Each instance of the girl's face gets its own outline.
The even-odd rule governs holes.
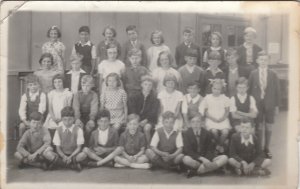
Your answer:
[[[44,57],[42,61],[41,62],[42,69],[46,70],[50,70],[52,65],[51,58],[47,57]]]
[[[105,130],[109,127],[110,121],[108,117],[101,117],[101,118],[97,120],[97,124],[100,130]]]
[[[195,57],[187,56],[183,57],[185,58],[186,64],[190,66],[194,66],[196,64],[197,60],[197,58]]]
[[[83,32],[85,31],[79,33],[80,42],[81,41],[83,43],[85,43],[89,41],[89,38],[90,36],[88,32]]]
[[[171,132],[172,131],[174,126],[175,120],[174,118],[170,118],[166,119],[163,119],[163,124],[164,128],[167,132]]]
[[[200,91],[198,86],[194,85],[193,86],[189,86],[187,89],[188,92],[192,98],[196,97],[199,92]]]
[[[104,33],[105,39],[109,40],[110,42],[113,38],[113,34],[114,35],[113,31],[109,30],[111,29],[106,29]]]
[[[107,48],[107,53],[108,59],[112,61],[116,60],[117,56],[117,48],[109,48],[108,50]]]
[[[167,91],[171,92],[175,90],[176,83],[174,81],[170,80],[165,83],[166,89]]]
[[[58,37],[58,33],[57,30],[50,30],[49,35],[51,41],[57,41]]]
[[[157,46],[161,44],[161,38],[159,34],[153,34],[152,40],[155,46],[156,44]]]
[[[82,63],[80,62],[82,61],[75,60],[71,62],[71,64],[72,70],[77,71],[79,71]]]
[[[219,60],[214,60],[210,59],[209,58],[208,63],[210,67],[210,69],[214,70],[218,68],[218,67],[221,63],[221,61]]]
[[[142,86],[143,91],[147,92],[145,93],[150,93],[151,89],[152,91],[153,83],[149,81],[144,81],[141,86]]]
[[[159,62],[160,62],[162,68],[169,68],[170,66],[170,65],[169,61],[170,63],[168,55],[165,53],[163,54],[161,54],[159,58]]]
[[[248,89],[248,86],[244,84],[238,84],[236,88],[237,88],[237,92],[238,94],[245,95]]]
[[[193,34],[191,33],[184,32],[183,35],[183,39],[185,43],[188,43],[192,42]]]
[[[63,89],[63,81],[60,79],[55,79],[53,82],[55,90],[56,89]]]
[[[222,90],[222,86],[218,84],[213,84],[212,89],[212,94],[215,96],[219,96],[221,94]]]
[[[244,39],[246,43],[253,43],[255,38],[255,34],[251,33],[253,32],[249,32],[244,35]]]
[[[36,83],[29,83],[28,82],[27,87],[30,93],[36,93],[37,92],[39,88],[39,84],[35,82]]]
[[[129,133],[132,135],[134,135],[136,133],[139,126],[139,123],[137,119],[133,119],[135,120],[131,120],[130,123],[129,121],[127,125]]]
[[[107,80],[108,87],[113,88],[117,88],[117,79],[114,77],[108,77]]]
[[[137,32],[134,30],[129,30],[127,33],[128,37],[130,41],[136,41],[138,36]]]
[[[213,47],[217,47],[220,46],[220,40],[218,36],[213,34],[211,37],[211,43]]]

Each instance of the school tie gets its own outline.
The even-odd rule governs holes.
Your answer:
[[[65,130],[66,136],[66,140],[67,142],[71,142],[71,131],[68,129]]]
[[[261,94],[261,99],[264,99],[265,94],[266,82],[266,71],[262,69],[261,72],[260,76],[260,80]]]

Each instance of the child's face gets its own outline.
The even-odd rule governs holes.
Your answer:
[[[218,60],[208,59],[208,63],[210,67],[210,69],[214,69],[213,70],[217,69],[221,62],[222,61]]]
[[[133,67],[138,67],[136,66],[140,65],[141,57],[140,56],[132,55],[129,59],[131,63],[132,68]]]
[[[49,35],[51,41],[57,41],[58,37],[58,33],[57,30],[50,30]]]
[[[192,96],[190,97],[194,97],[198,94],[199,94],[200,91],[198,86],[196,85],[191,85],[193,86],[189,86],[187,89],[188,93]]]
[[[163,124],[164,128],[167,132],[171,132],[172,131],[174,126],[175,120],[174,118],[166,118],[168,119],[163,119]]]
[[[183,35],[183,39],[185,43],[188,43],[192,42],[193,36],[193,34],[191,33],[184,32]]]
[[[153,83],[149,81],[145,81],[140,85],[142,86],[142,90],[148,93],[150,93],[151,89],[152,91]]]
[[[222,90],[222,86],[218,84],[214,84],[212,87],[212,94],[215,96],[219,96],[221,94]]]
[[[252,128],[251,123],[241,123],[240,128],[240,130],[241,134],[245,137],[249,137],[249,136],[252,132]]]
[[[108,59],[113,61],[116,60],[117,56],[117,48],[109,48],[108,50],[107,48],[107,53]]]
[[[81,86],[83,93],[87,93],[90,92],[93,86],[93,85],[89,83],[85,83],[81,82]]]
[[[237,57],[233,55],[228,55],[227,57],[227,61],[230,67],[236,67],[237,65]]]
[[[51,69],[52,64],[51,59],[52,58],[46,57],[42,59],[41,63],[42,69],[46,69],[47,70]]]
[[[155,46],[156,45],[160,45],[161,43],[161,38],[159,34],[154,34],[152,38],[152,40]]]
[[[196,64],[197,60],[197,58],[195,57],[187,56],[183,57],[185,58],[186,64],[190,66],[194,66]]]
[[[39,88],[39,84],[36,82],[32,83],[28,83],[27,86],[27,87],[30,93],[36,93],[37,92]]]
[[[33,118],[30,122],[30,129],[33,131],[38,131],[42,126],[42,121],[40,120],[33,120]]]
[[[74,120],[74,117],[70,116],[64,116],[63,118],[62,116],[62,121],[64,125],[68,128],[72,126],[74,122],[75,118]]]
[[[139,126],[139,123],[137,119],[133,119],[135,120],[131,120],[130,123],[129,121],[127,125],[129,133],[132,135],[134,135],[136,133]]]
[[[108,77],[107,80],[108,87],[112,88],[116,88],[117,86],[117,81],[115,77]]]
[[[168,80],[170,81],[166,81],[165,84],[167,91],[174,91],[176,84],[173,80]]]
[[[80,41],[84,43],[88,42],[89,40],[90,35],[89,34],[88,32],[80,32],[79,35]]]
[[[129,30],[127,33],[128,37],[130,41],[136,41],[138,36],[137,32],[134,30]]]
[[[245,84],[238,84],[236,88],[237,88],[237,93],[243,95],[245,95],[248,89],[248,86]]]
[[[113,39],[113,35],[115,35],[112,33],[114,32],[109,29],[106,29],[104,35],[107,40],[111,41]]]
[[[168,55],[164,53],[165,54],[161,54],[159,58],[159,61],[161,65],[161,67],[166,68],[170,67],[169,59]]]
[[[56,89],[63,89],[63,81],[60,79],[55,79],[53,82],[55,90]]]
[[[213,47],[217,47],[220,46],[220,40],[218,36],[216,35],[212,35],[211,38],[211,43]]]
[[[82,64],[81,61],[75,60],[74,59],[71,63],[72,70],[79,71]]]
[[[190,122],[191,126],[194,130],[197,130],[201,128],[201,118],[197,116],[193,118],[192,118]]]
[[[268,56],[262,55],[264,56],[258,56],[257,60],[256,60],[260,68],[264,68],[263,69],[268,67],[268,64],[269,60]]]
[[[244,39],[246,43],[253,43],[255,38],[255,35],[251,32],[249,32],[244,35]]]
[[[110,121],[108,117],[101,117],[101,118],[97,120],[97,124],[100,130],[105,130],[109,127],[110,123]]]

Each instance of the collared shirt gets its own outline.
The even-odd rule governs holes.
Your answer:
[[[26,117],[26,113],[27,101],[28,100],[27,97],[26,93],[22,95],[19,110],[19,115],[21,120],[27,120],[30,119]],[[40,101],[38,111],[43,114],[46,110],[46,95],[43,93],[41,93],[40,97]],[[39,91],[35,92],[37,93],[30,93],[29,91],[29,96],[31,101],[35,101],[39,94]]]
[[[186,43],[185,41],[184,43],[189,49],[190,47],[192,43],[193,42]]]
[[[98,137],[98,143],[103,146],[105,146],[108,140],[109,128],[108,128],[104,130],[98,129],[99,134]]]
[[[74,93],[78,92],[78,86],[80,82],[80,73],[87,73],[84,70],[80,69],[79,71],[75,71],[71,70],[66,74],[71,74],[71,91]]]
[[[236,68],[230,69],[232,68],[229,68],[229,72],[233,74],[237,72],[238,70],[237,66]]]
[[[84,144],[84,139],[83,132],[81,128],[78,128],[77,137],[77,145],[80,145]],[[58,133],[58,129],[57,131],[56,129],[55,134],[53,138],[53,144],[57,146],[60,146],[61,145],[61,141],[60,137]],[[63,123],[64,122],[60,122],[58,126],[63,128],[63,132],[65,132],[67,129],[72,133],[75,126],[74,124],[69,128],[66,127]]]
[[[253,140],[253,136],[251,134],[248,139],[246,139],[242,136],[244,135],[241,135],[241,144],[245,144],[243,145],[248,146],[250,144],[254,144]]]
[[[91,51],[91,53],[92,59],[96,59],[97,55],[96,54],[96,49],[95,45],[93,45]],[[77,42],[82,45],[80,46],[87,46],[85,45],[91,46],[92,45],[91,41],[88,41],[84,44],[83,45],[81,41]],[[75,56],[76,55],[76,51],[75,46],[74,44],[72,51],[71,56]]]
[[[159,142],[159,136],[157,132],[158,131],[156,131],[153,136],[151,142],[150,146],[155,147],[157,147]],[[176,147],[178,148],[183,147],[183,141],[181,132],[178,132],[178,134],[176,138]],[[177,132],[174,129],[169,133],[164,130],[166,129],[163,129],[165,134],[168,140],[169,138],[173,133],[173,132]]]
[[[122,133],[120,138],[119,145],[123,147],[124,147],[126,153],[130,155],[136,155],[141,149],[146,147],[146,140],[144,134],[138,131],[133,135],[130,134],[128,130],[126,130],[126,131]]]
[[[230,99],[230,112],[236,112],[237,110],[235,99],[235,98],[233,95]],[[256,103],[255,99],[251,96],[250,97],[250,110],[255,111],[253,112],[258,112],[256,105]],[[237,94],[237,97],[241,103],[244,103],[246,100],[247,96],[246,94],[242,96],[243,95]]]
[[[202,97],[198,94],[197,93],[196,97],[192,98],[190,94],[188,94],[184,96],[182,104],[182,112],[183,114],[187,114],[188,110],[188,105],[190,102],[195,103]],[[200,110],[200,102],[199,104],[199,112]]]

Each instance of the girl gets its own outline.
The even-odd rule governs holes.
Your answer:
[[[117,35],[115,28],[111,26],[108,26],[104,28],[102,35],[104,36],[104,40],[100,42],[97,46],[97,60],[98,64],[102,61],[107,59],[107,47],[111,44],[115,45],[117,48],[118,55],[117,53],[117,57],[118,59],[121,53],[121,46],[119,42],[115,39]]]
[[[119,87],[121,86],[121,81],[119,75],[116,73],[110,73],[106,78],[106,79],[105,83],[107,87],[105,91],[104,90],[100,98],[101,104],[101,109],[106,109],[110,112],[111,116],[111,123],[118,131],[125,122],[126,124],[128,110],[127,109],[127,95],[123,88]]]
[[[64,79],[62,75],[58,74],[56,75],[55,75],[53,79],[53,83],[54,89],[48,93],[48,107],[49,111],[48,115],[44,124],[45,127],[48,128],[52,137],[53,138],[55,131],[59,126],[59,122],[61,121],[61,110],[65,107],[67,106],[71,106],[72,99],[73,95],[68,89],[69,88],[64,88],[64,84],[63,83]]]
[[[52,80],[55,75],[59,73],[58,71],[54,71],[52,68],[53,62],[54,60],[52,54],[48,53],[43,53],[40,58],[39,61],[41,68],[40,70],[34,72],[34,75],[36,75],[40,84],[42,92],[43,92],[46,94],[52,90],[53,88]]]
[[[221,65],[220,63],[219,67],[224,73],[224,69],[225,71],[227,67],[225,59],[226,55],[226,50],[221,47],[222,43],[222,37],[220,33],[218,32],[213,32],[210,37],[211,42],[211,46],[204,52],[203,59],[203,64],[202,64],[205,70],[209,65],[208,62],[208,54],[212,51],[218,51],[221,55]]]
[[[64,59],[65,51],[65,47],[63,43],[59,41],[60,37],[61,37],[61,33],[58,27],[56,26],[51,26],[47,32],[47,37],[51,40],[43,44],[42,49],[42,53],[51,53],[53,57],[53,69],[56,71],[58,71],[63,74],[64,72],[65,66]]]
[[[229,106],[230,102],[229,98],[222,94],[222,89],[224,86],[224,81],[220,80],[221,79],[217,79],[213,81],[212,86],[212,94],[207,94],[204,98],[200,105],[200,112],[204,117],[205,115],[205,122],[207,130],[209,130],[213,135],[215,139],[217,144],[216,148],[218,152],[223,153],[224,153],[224,147],[227,146],[227,139],[229,131],[231,127],[229,123],[228,114],[229,116]]]
[[[160,115],[158,125],[156,126],[157,128],[162,127],[162,114],[167,111],[172,111],[175,115],[176,119],[174,127],[175,130],[181,130],[182,128],[182,118],[180,112],[181,103],[183,98],[183,94],[180,91],[176,90],[176,88],[178,84],[176,77],[172,74],[167,74],[164,79],[163,82],[165,89],[161,91],[158,95],[158,99],[160,100],[160,106],[161,104],[160,111]]]
[[[108,59],[107,60],[103,60],[98,66],[99,80],[99,94],[105,90],[105,85],[102,85],[102,84],[107,76],[111,73],[116,73],[119,77],[120,78],[122,77],[125,71],[125,64],[121,61],[117,59],[118,53],[118,47],[113,44],[109,44],[111,45],[107,46],[107,55]]]
[[[164,40],[162,32],[158,30],[157,30],[153,32],[152,31],[150,40],[153,45],[147,51],[147,57],[148,67],[150,71],[152,71],[156,68],[158,67],[157,62],[159,53],[163,51],[166,51],[170,53],[170,48],[164,44]],[[173,66],[176,67],[175,62]]]
[[[164,89],[165,88],[163,84],[163,82],[165,75],[169,74],[173,74],[176,78],[178,82],[179,86],[180,89],[181,87],[182,80],[179,72],[173,68],[171,66],[173,60],[170,53],[167,51],[163,51],[159,53],[157,63],[158,67],[157,68],[153,70],[153,77],[157,83],[157,91],[158,93]]]

